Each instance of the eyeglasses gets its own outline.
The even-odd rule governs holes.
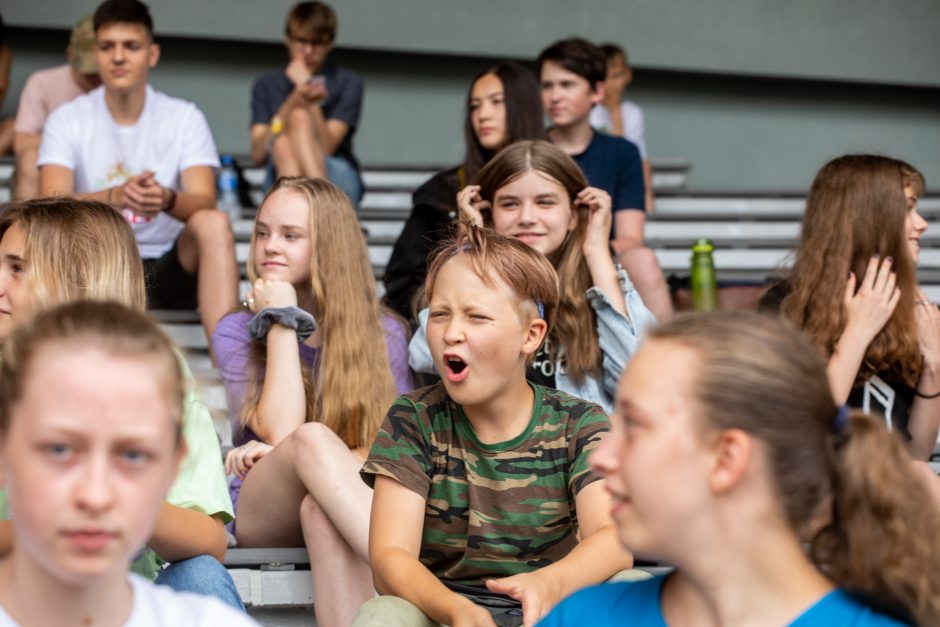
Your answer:
[[[301,47],[307,46],[312,47],[322,47],[329,46],[333,41],[324,38],[314,39],[310,39],[289,34],[288,39],[291,43]]]

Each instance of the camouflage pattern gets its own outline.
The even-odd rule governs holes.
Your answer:
[[[485,588],[485,579],[528,572],[556,562],[568,554],[578,541],[575,497],[582,488],[598,479],[588,468],[588,456],[609,429],[609,419],[600,407],[557,390],[532,385],[535,393],[533,416],[524,432],[510,441],[489,445],[479,441],[461,407],[449,398],[441,383],[402,396],[391,406],[360,475],[372,486],[376,475],[388,476],[427,499],[420,560],[430,571],[445,582]]]

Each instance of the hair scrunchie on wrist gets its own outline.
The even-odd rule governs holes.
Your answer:
[[[277,324],[295,330],[298,342],[302,342],[309,338],[315,331],[317,327],[314,317],[308,312],[296,306],[287,307],[272,307],[264,308],[255,315],[249,323],[248,329],[252,337],[263,343],[266,343],[266,337],[272,325]]]

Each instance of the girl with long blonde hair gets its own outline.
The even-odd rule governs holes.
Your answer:
[[[762,303],[766,309],[776,308],[807,335],[829,362],[828,372],[836,402],[883,414],[888,427],[902,435],[916,459],[927,460],[934,448],[940,423],[940,313],[918,285],[916,271],[921,238],[928,225],[918,211],[918,198],[924,191],[924,178],[918,170],[903,161],[876,155],[846,155],[828,162],[818,173],[809,192],[800,241],[796,249],[793,268],[786,280],[772,288]]]
[[[480,170],[475,184],[466,187],[458,194],[458,205],[464,217],[476,224],[492,227],[497,233],[518,239],[547,256],[558,274],[562,296],[555,326],[527,372],[530,381],[553,387],[598,404],[610,412],[618,378],[646,329],[655,324],[655,318],[643,303],[626,273],[614,265],[608,243],[612,217],[610,194],[589,186],[577,164],[560,149],[545,141],[520,141],[504,149]],[[430,371],[433,366],[424,336],[428,314],[419,315],[421,327],[410,344],[410,362],[415,371]]]
[[[325,180],[291,177],[279,179],[268,193],[257,214],[247,267],[253,284],[246,303],[248,310],[225,315],[211,339],[227,392],[234,443],[239,445],[226,458],[226,467],[237,475],[231,491],[237,510],[236,538],[241,547],[306,545],[311,560],[318,625],[348,624],[359,605],[374,594],[367,550],[371,493],[357,473],[387,408],[398,394],[414,388],[406,361],[407,331],[403,323],[380,308],[364,239],[351,203],[339,189]]]

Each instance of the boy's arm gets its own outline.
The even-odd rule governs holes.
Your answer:
[[[620,546],[616,531],[610,516],[610,502],[602,480],[598,480],[581,489],[576,498],[576,508],[580,529],[581,541],[567,556],[555,563],[535,571],[487,582],[488,589],[511,596],[521,602],[525,627],[533,626],[563,599],[575,591],[586,586],[603,582],[616,573],[632,566],[633,557]]]
[[[173,208],[169,211],[170,215],[184,222],[197,211],[204,209],[211,209],[216,207],[216,189],[214,169],[210,166],[202,165],[185,168],[180,175],[181,188],[177,193]]]
[[[182,508],[165,502],[161,509],[154,532],[148,544],[161,559],[171,562],[207,554],[221,561],[225,558],[227,546],[227,538],[223,522],[219,519],[197,511]]]
[[[72,195],[78,198],[96,200],[109,203],[118,207],[128,206],[145,214],[158,214],[171,200],[172,192],[153,181],[152,176],[141,175],[133,177],[124,185],[110,187],[94,192],[74,194],[74,171],[62,165],[48,164],[40,167],[40,196]],[[170,215],[183,221],[200,209],[213,208],[216,202],[214,173],[212,166],[192,166],[182,171],[180,178],[182,189],[177,192]]]
[[[618,255],[629,249],[643,246],[644,238],[645,212],[636,208],[622,208],[614,210],[613,218],[614,226],[614,239],[612,243],[615,251]]]
[[[494,625],[488,612],[445,587],[419,560],[426,501],[421,496],[389,477],[376,475],[370,523],[369,550],[376,590],[381,594],[398,596],[412,603],[433,620],[448,625]]]

